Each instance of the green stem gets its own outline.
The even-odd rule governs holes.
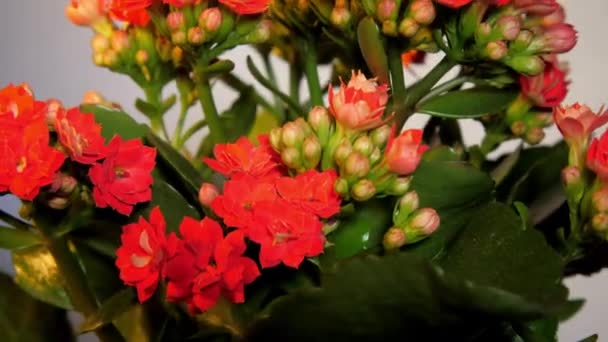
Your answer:
[[[29,224],[17,218],[1,209],[0,210],[0,221],[3,221],[17,229],[26,230],[27,230],[33,227]]]
[[[201,129],[207,126],[207,124],[205,120],[204,119],[197,122],[187,130],[184,133],[180,138],[177,144],[176,148],[181,149],[188,140]]]
[[[395,122],[398,128],[398,129],[402,128],[409,115],[414,112],[416,105],[433,87],[441,78],[458,63],[446,56],[425,76],[425,77],[407,89],[407,93],[403,102],[404,110],[396,114]]]
[[[47,248],[53,257],[57,265],[59,271],[65,281],[65,286],[70,299],[76,310],[82,313],[87,317],[97,312],[98,308],[97,302],[89,287],[86,275],[71,250],[65,237],[53,237],[52,232],[52,228],[43,223],[39,225],[40,232],[45,240]],[[118,331],[113,325],[105,325],[95,330],[96,334],[102,342],[124,341],[124,339]]]
[[[262,56],[263,62],[268,75],[268,79],[274,86],[278,88],[278,85],[275,74],[274,69],[271,63],[269,54],[265,53]],[[272,94],[274,95],[274,111],[281,114],[280,122],[283,122],[285,117],[282,105],[281,99],[276,94]]]
[[[239,92],[244,92],[248,90],[251,86],[247,84],[242,80],[233,74],[231,73],[226,73],[221,76],[221,80],[227,85],[235,90]],[[275,107],[270,104],[267,100],[255,92],[254,93],[254,99],[261,107],[270,112],[278,119],[281,119],[282,113],[277,113]]]
[[[189,107],[182,104],[181,107],[180,113],[174,133],[173,138],[173,146],[179,149],[183,144],[185,140],[182,135],[183,129],[187,115]]]
[[[143,88],[146,97],[146,101],[153,106],[159,110],[154,115],[150,117],[150,121],[153,131],[157,134],[161,132],[166,140],[166,141],[170,141],[169,135],[163,119],[163,113],[161,112],[162,102],[162,87],[155,85],[151,85],[151,86]]]
[[[304,70],[309,88],[311,103],[312,106],[319,106],[323,105],[323,101],[321,85],[319,80],[317,58],[317,52],[314,39],[310,38],[305,41],[304,66]]]
[[[197,89],[200,102],[205,115],[205,118],[210,130],[210,135],[214,143],[215,144],[224,142],[226,138],[223,125],[216,107],[213,97],[209,80],[206,75],[200,73],[198,82],[196,84]]]
[[[394,45],[390,45],[388,49],[388,56],[389,68],[391,76],[391,85],[392,95],[393,101],[398,101],[405,98],[406,90],[404,75],[403,70],[403,63],[401,57],[401,50]]]

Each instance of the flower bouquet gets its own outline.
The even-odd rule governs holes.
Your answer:
[[[37,99],[28,85],[8,85],[0,91],[0,195],[13,195],[23,200],[18,215],[0,210],[0,246],[12,252],[15,276],[1,275],[3,336],[30,341],[69,341],[77,334],[93,332],[103,341],[430,341],[554,341],[559,323],[578,312],[583,301],[569,298],[563,279],[574,274],[592,274],[606,265],[608,225],[608,135],[593,139],[594,130],[608,121],[608,113],[579,104],[561,105],[568,89],[567,68],[557,57],[575,47],[576,33],[556,0],[73,0],[65,7],[68,19],[95,32],[91,42],[94,64],[130,77],[146,94],[135,105],[150,121],[139,123],[98,93],[88,92],[80,106],[67,107],[55,99]],[[263,67],[248,58],[246,67],[265,94],[241,79],[225,52],[243,44],[253,46]],[[473,119],[485,128],[481,145],[466,146],[458,119]],[[218,83],[234,89],[239,95],[230,108],[220,112],[216,105]],[[553,146],[536,146],[544,139],[544,128],[556,123],[565,140]],[[277,75],[270,57],[285,60],[289,74]],[[82,322],[71,327],[65,316],[71,309],[82,314]],[[428,120],[414,129],[409,119],[416,113],[428,114]],[[498,148],[508,140],[518,145],[506,154]],[[434,65],[425,75],[414,71],[417,64]],[[330,70],[329,82],[321,81],[319,66]],[[176,84],[176,94],[165,96],[169,84]]]

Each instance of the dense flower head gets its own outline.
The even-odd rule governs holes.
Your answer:
[[[145,26],[149,22],[150,18],[147,8],[153,4],[153,0],[111,0],[110,7],[110,12],[114,18],[139,26]]]
[[[219,0],[219,4],[220,3],[226,6],[236,13],[240,15],[247,15],[260,14],[266,11],[270,3],[270,0]]]
[[[437,0],[435,1],[445,6],[452,8],[459,8],[464,6],[467,5],[473,1],[474,0]]]
[[[281,177],[276,180],[276,188],[280,196],[289,203],[303,210],[314,214],[322,218],[328,218],[336,214],[340,211],[340,205],[341,199],[334,187],[337,177],[336,170],[331,170],[320,172],[313,170],[309,170],[293,178],[289,177]]]
[[[106,5],[105,7],[106,0],[71,0],[65,9],[65,13],[69,20],[76,25],[89,26],[101,19],[105,17],[106,11]]]
[[[97,206],[103,208],[109,206],[113,208],[121,214],[128,215],[132,212],[134,206],[138,203],[149,201],[152,195],[150,187],[153,181],[152,172],[155,165],[156,149],[144,146],[139,139],[123,141],[121,137],[115,136],[107,147],[107,154],[103,162],[94,164],[89,171],[90,179],[94,186],[93,191],[93,197]]]
[[[79,109],[76,107],[65,111],[61,110],[57,112],[54,124],[58,137],[59,141],[68,153],[71,159],[83,164],[92,164],[105,157],[105,141],[101,134],[101,126],[95,120],[92,114],[87,114],[81,113]]]
[[[178,242],[174,254],[166,265],[165,274],[168,280],[167,289],[167,300],[172,301],[186,301],[193,313],[205,311],[213,307],[222,294],[234,303],[244,303],[244,286],[254,281],[260,274],[257,266],[253,260],[242,256],[246,249],[244,234],[240,231],[233,231],[224,238],[221,226],[214,220],[205,217],[201,222],[186,216],[180,226],[180,232],[182,239]]]
[[[298,268],[305,257],[313,257],[322,253],[325,245],[325,238],[322,231],[322,224],[317,216],[292,205],[284,200],[280,200],[258,202],[254,209],[253,221],[247,231],[247,236],[253,241],[261,245],[259,258],[262,268],[272,267],[282,263],[288,267]]]
[[[595,138],[592,142],[588,150],[587,155],[587,167],[593,171],[601,180],[608,181],[608,133],[604,132],[599,139]]]
[[[558,106],[553,109],[553,117],[555,122],[566,141],[571,143],[574,142],[586,141],[593,131],[607,122],[608,122],[608,111],[599,110],[597,114],[587,106],[576,103],[569,106]]]
[[[385,160],[390,171],[400,175],[408,175],[414,172],[420,162],[422,155],[428,148],[428,146],[422,144],[422,130],[416,129],[409,129],[404,131],[398,136],[393,138],[394,132],[392,133],[386,148]]]
[[[338,123],[346,128],[354,130],[365,130],[372,129],[381,125],[390,118],[383,118],[384,111],[388,100],[388,86],[385,84],[378,85],[375,79],[367,79],[363,73],[353,71],[351,79],[346,85],[342,80],[340,88],[336,93],[332,87],[329,88],[329,95],[330,111]]]
[[[235,143],[219,144],[215,145],[214,150],[214,158],[204,158],[203,160],[211,169],[228,177],[232,177],[241,174],[245,174],[256,177],[277,176],[281,174],[280,167],[276,155],[270,146],[263,143],[256,147],[247,137],[241,137]]]
[[[536,106],[549,108],[559,105],[567,95],[568,89],[568,83],[566,80],[566,73],[559,68],[556,63],[548,63],[545,69],[541,74],[534,76],[520,76],[520,84],[523,95],[532,101]]]
[[[144,302],[153,295],[163,274],[163,269],[169,256],[173,254],[177,244],[176,236],[172,233],[167,237],[166,232],[166,222],[158,206],[151,211],[149,221],[142,217],[135,223],[124,225],[121,237],[121,245],[116,252],[117,258],[115,263],[120,271],[120,278],[128,285],[136,288],[139,301]]]

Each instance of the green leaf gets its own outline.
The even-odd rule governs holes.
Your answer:
[[[550,307],[556,303],[561,304],[567,296],[567,290],[560,284],[564,265],[559,255],[548,245],[540,232],[532,229],[522,229],[522,221],[511,208],[503,204],[493,203],[478,211],[476,215],[450,247],[449,251],[440,263],[446,271],[472,281],[480,285],[493,287],[508,291]]]
[[[240,96],[232,105],[229,109],[221,114],[221,119],[226,132],[228,141],[234,141],[243,135],[247,135],[253,126],[256,116],[257,103],[255,100],[255,95],[253,87],[249,87],[247,91],[242,92]]]
[[[154,207],[159,206],[166,220],[168,232],[177,232],[182,219],[187,216],[197,219],[200,218],[199,212],[192,206],[188,202],[177,190],[167,183],[162,180],[157,178],[152,186],[152,201],[140,212],[132,216],[132,220],[137,220],[140,215],[142,215],[148,218],[151,211]]]
[[[348,258],[360,253],[365,252],[373,251],[381,246],[384,234],[391,225],[392,221],[392,211],[393,203],[387,199],[380,199],[357,204],[354,214],[339,224],[337,229],[328,236],[328,240],[331,246],[326,248],[324,253],[320,258],[321,264],[328,266],[338,260]]]
[[[454,91],[432,98],[423,102],[416,110],[418,112],[446,118],[474,118],[501,112],[515,99],[518,93],[514,90],[506,90],[489,87],[478,87],[476,88]]]
[[[0,273],[0,329],[3,342],[20,342],[25,341],[29,342],[60,341],[74,341],[74,337],[65,311],[48,305],[31,297],[17,286],[9,276]]]
[[[70,241],[70,247],[73,253],[78,260],[83,271],[86,276],[89,287],[99,302],[102,302],[122,288],[123,284],[119,277],[119,271],[115,264],[115,258],[108,258],[104,255],[90,248],[86,244],[76,240]]]
[[[121,290],[104,301],[98,311],[94,314],[86,318],[84,322],[80,325],[79,332],[83,333],[95,330],[102,326],[110,323],[119,316],[133,307],[137,303],[136,299],[136,295],[133,288],[129,287]]]
[[[83,105],[80,110],[84,113],[92,113],[94,116],[96,121],[102,125],[102,134],[108,141],[115,135],[119,135],[125,140],[144,137],[148,130],[148,129],[145,125],[138,123],[126,113],[120,110],[94,105]]]
[[[179,182],[190,194],[193,198],[197,198],[200,187],[203,182],[203,180],[199,172],[193,167],[191,163],[187,160],[169,144],[151,132],[147,132],[146,139],[148,143],[157,148],[160,165],[159,166],[169,169],[169,175],[166,176],[167,180],[177,178]]]
[[[0,226],[0,248],[11,250],[17,250],[30,247],[37,245],[41,243],[40,237],[34,233],[29,231],[19,230],[13,228],[5,227]]]
[[[380,30],[372,17],[365,17],[359,22],[357,28],[357,37],[360,49],[364,59],[367,65],[374,75],[378,78],[380,82],[388,84],[389,82],[389,74],[387,54],[385,50],[383,39]]]
[[[598,334],[594,334],[594,335],[589,336],[579,341],[580,342],[595,342],[599,341],[599,336]]]
[[[58,269],[54,259],[46,247],[40,246],[17,251],[13,251],[12,255],[15,272],[15,282],[19,286],[33,297],[50,304],[66,309],[73,309],[70,300],[64,288],[64,280]]]
[[[435,340],[460,341],[477,335],[491,324],[507,320],[513,321],[538,319],[555,313],[539,303],[497,288],[480,286],[465,278],[455,277],[424,259],[407,253],[398,253],[380,257],[372,255],[363,258],[353,258],[341,263],[333,273],[324,274],[321,288],[300,290],[276,300],[250,327],[246,335],[246,341],[325,341],[329,340],[348,341],[383,341],[403,340],[420,341]]]

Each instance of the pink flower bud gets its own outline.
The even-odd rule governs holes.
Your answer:
[[[376,13],[380,21],[384,21],[386,20],[393,19],[393,17],[397,15],[398,8],[396,3],[395,0],[380,0],[377,5],[377,9]]]
[[[550,27],[544,32],[543,39],[545,48],[543,52],[552,53],[564,53],[569,51],[576,45],[577,41],[577,33],[573,26],[565,23],[561,23]]]
[[[341,86],[337,94],[331,86],[329,92],[329,100],[331,113],[339,124],[346,128],[359,131],[371,129],[381,125],[388,119],[383,119],[384,112],[388,99],[388,87],[386,84],[378,85],[375,79],[368,79],[360,71],[356,73],[353,70],[351,80],[346,84],[341,81]]]
[[[332,11],[330,15],[330,22],[335,26],[339,28],[342,28],[346,27],[349,23],[351,19],[351,14],[349,10],[347,8],[343,7],[335,7]]]
[[[492,60],[499,60],[506,56],[508,52],[508,48],[505,42],[503,41],[493,41],[495,42],[490,42],[486,45],[485,52],[488,57]]]
[[[568,87],[567,89],[568,83],[566,80],[566,74],[558,68],[556,64],[548,63],[543,73],[532,77],[524,76],[520,76],[520,84],[523,95],[534,102],[537,106],[549,108],[559,105],[567,95]]]
[[[415,212],[410,224],[411,228],[422,231],[426,235],[430,235],[439,227],[440,223],[440,217],[434,209],[430,208],[422,208]]]
[[[389,170],[399,175],[408,175],[414,172],[420,162],[422,154],[428,149],[428,146],[422,144],[422,130],[416,129],[410,129],[403,132],[394,139],[390,139],[387,146],[385,157]]]
[[[304,138],[304,133],[301,127],[294,121],[290,122],[287,122],[282,128],[281,142],[285,146],[291,147],[295,146],[299,146]]]
[[[510,128],[513,135],[518,136],[522,136],[526,133],[527,127],[525,123],[523,121],[519,120],[512,123]]]
[[[199,191],[198,197],[199,201],[203,207],[210,207],[210,206],[213,201],[220,193],[218,189],[214,184],[210,183],[203,183]]]
[[[433,4],[431,0],[415,0],[411,5],[410,9],[414,20],[423,25],[427,25],[431,24],[434,20],[436,16],[435,6]]]
[[[561,172],[561,178],[563,183],[566,188],[571,188],[577,186],[581,181],[581,174],[579,169],[575,166],[566,166]]]
[[[547,28],[555,25],[564,23],[565,19],[565,13],[564,9],[560,4],[559,8],[550,14],[542,17],[541,22],[542,26]]]
[[[607,229],[608,231],[608,214],[604,213],[598,213],[592,217],[591,224],[593,229],[597,232],[604,233]]]
[[[116,52],[120,52],[129,47],[130,43],[129,41],[129,37],[126,31],[122,30],[117,30],[113,31],[111,36],[110,41],[112,49],[116,51]]]
[[[330,126],[331,121],[329,111],[324,107],[320,106],[316,106],[311,109],[308,115],[308,122],[315,131],[319,131]]]
[[[608,110],[604,112],[602,108],[596,113],[587,106],[576,103],[570,106],[558,106],[553,109],[553,118],[564,138],[569,144],[577,144],[582,146],[594,130],[608,122]]]
[[[176,31],[179,30],[184,27],[185,23],[185,20],[184,13],[180,11],[175,11],[169,13],[166,20],[168,28],[172,31]]]
[[[554,0],[514,0],[513,2],[516,8],[526,13],[536,15],[547,15],[552,13],[559,8],[559,4]]]
[[[418,22],[411,18],[406,18],[401,21],[399,25],[398,30],[400,34],[407,38],[410,38],[416,35],[420,28],[420,26]]]
[[[359,181],[353,186],[351,190],[351,194],[354,200],[363,202],[368,200],[372,198],[376,193],[376,189],[372,181],[364,179]]]
[[[383,238],[383,245],[385,250],[393,250],[398,249],[406,244],[406,235],[403,229],[398,227],[391,227],[385,234]]]
[[[593,206],[596,211],[604,213],[608,213],[608,188],[603,188],[596,191],[592,194],[592,202]]]
[[[497,24],[500,31],[504,39],[510,41],[516,39],[519,34],[521,30],[521,21],[519,17],[513,16],[505,16],[498,20]]]
[[[344,173],[347,178],[352,178],[357,179],[365,177],[368,173],[370,169],[370,163],[368,158],[358,152],[352,152],[346,159],[344,163]]]
[[[91,47],[94,53],[101,53],[105,52],[109,47],[110,49],[110,40],[106,37],[100,34],[95,34],[91,40]]]
[[[199,26],[206,30],[208,32],[214,32],[218,30],[221,25],[223,20],[221,12],[218,7],[212,7],[203,11],[199,17]]]
[[[83,26],[90,26],[99,20],[105,17],[106,13],[105,12],[104,0],[71,0],[69,5],[66,6],[65,13],[68,18],[73,24]]]
[[[525,139],[525,140],[528,144],[533,145],[539,144],[544,138],[545,134],[543,129],[539,127],[532,127],[526,132]]]
[[[199,27],[193,27],[188,30],[188,42],[189,42],[194,45],[198,45],[202,44],[205,40],[205,35],[203,30]]]

